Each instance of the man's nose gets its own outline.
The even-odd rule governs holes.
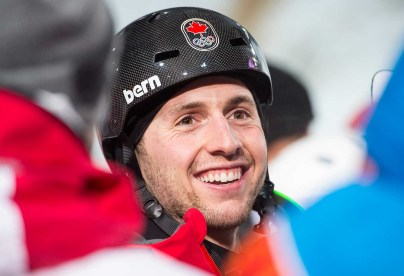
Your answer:
[[[240,139],[239,134],[223,115],[221,116],[217,116],[210,121],[209,125],[209,129],[206,138],[206,149],[210,154],[215,155],[232,156],[240,154],[242,147],[242,143]]]

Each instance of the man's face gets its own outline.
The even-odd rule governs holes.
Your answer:
[[[267,168],[267,153],[265,140],[257,109],[251,93],[245,85],[234,79],[222,77],[210,77],[195,81],[183,89],[163,106],[150,124],[136,150],[136,154],[143,176],[148,188],[168,213],[179,220],[190,207],[198,208],[205,216],[208,226],[212,228],[235,228],[247,218],[255,198],[262,186]]]

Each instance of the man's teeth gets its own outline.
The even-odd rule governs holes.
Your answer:
[[[229,182],[231,182],[237,180],[241,178],[241,169],[236,169],[238,170],[233,170],[229,172],[211,172],[197,178],[201,181],[209,183],[218,182],[224,183]]]

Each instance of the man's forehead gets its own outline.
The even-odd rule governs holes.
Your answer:
[[[174,104],[176,104],[182,101],[182,104],[187,104],[187,102],[190,102],[197,97],[202,98],[207,97],[205,98],[214,97],[225,101],[229,99],[242,96],[253,99],[252,93],[251,92],[244,83],[234,78],[227,77],[223,76],[212,76],[198,79],[186,85],[175,94],[169,101]]]
[[[234,87],[229,90],[225,91],[223,90],[227,88],[222,87],[218,89],[210,86],[199,87],[197,90],[186,90],[175,96],[165,104],[163,106],[161,110],[169,115],[183,112],[189,110],[206,108],[207,109],[211,107],[219,107],[225,108],[225,107],[241,105],[241,104],[248,105],[252,107],[257,107],[251,93],[246,87]]]
[[[203,99],[191,99],[187,101],[180,101],[177,103],[171,105],[167,105],[167,110],[170,112],[175,112],[194,109],[199,108],[208,108],[211,104],[212,103],[208,101],[204,101]],[[247,104],[255,107],[256,106],[254,101],[251,95],[245,94],[241,95],[235,95],[231,97],[227,97],[224,99],[222,104],[224,107],[229,106],[235,106],[243,104]]]

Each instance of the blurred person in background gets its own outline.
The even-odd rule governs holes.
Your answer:
[[[244,272],[258,275],[404,275],[404,268],[402,264],[404,241],[402,230],[404,226],[404,176],[402,167],[404,152],[404,129],[402,121],[404,117],[404,51],[402,51],[392,75],[380,99],[373,110],[365,130],[364,138],[367,146],[367,157],[362,176],[349,185],[327,195],[302,213],[295,213],[286,218],[283,218],[278,232],[266,241],[262,240],[229,261],[229,266],[233,261],[244,267]]]
[[[276,98],[268,111],[266,123],[271,130],[267,141],[268,153],[268,160],[270,161],[276,158],[284,148],[297,140],[306,136],[309,131],[309,126],[314,117],[309,95],[308,91],[301,81],[281,67],[269,64],[269,68],[271,75],[274,91],[277,91]]]
[[[94,0],[74,1],[14,0],[5,0],[0,2],[0,141],[0,275],[132,275],[137,273],[159,275],[175,271],[175,275],[204,275],[200,271],[178,263],[150,249],[134,249],[127,246],[143,228],[144,223],[127,177],[121,173],[114,174],[96,169],[91,162],[88,152],[93,125],[98,119],[104,83],[108,78],[108,60],[112,38],[112,22],[108,10],[102,1]]]
[[[285,174],[294,174],[292,170],[284,171],[281,164],[276,160],[281,160],[284,153],[288,151],[287,149],[298,141],[307,136],[309,132],[309,126],[313,118],[313,112],[308,92],[303,83],[290,73],[281,67],[269,64],[275,97],[273,103],[266,113],[266,118],[264,122],[267,128],[271,130],[268,136],[267,142],[268,162],[268,169],[271,181],[280,185],[276,185],[276,192],[289,198],[292,202],[296,203],[295,194],[294,190],[299,190],[298,183],[285,179]]]
[[[274,101],[269,109],[265,120],[266,128],[270,130],[267,142],[268,152],[268,169],[270,178],[276,187],[276,193],[304,208],[309,206],[328,192],[337,188],[349,179],[356,177],[362,166],[364,151],[363,144],[359,135],[353,131],[349,131],[335,135],[322,135],[310,133],[310,126],[314,118],[314,114],[309,93],[305,84],[295,76],[281,67],[269,64],[274,92]]]

